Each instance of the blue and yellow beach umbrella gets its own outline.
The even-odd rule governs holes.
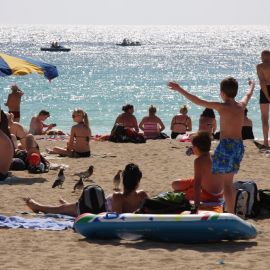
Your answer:
[[[0,77],[8,76],[11,75],[15,75],[19,76],[26,75],[32,73],[37,73],[41,75],[44,75],[47,79],[51,80],[58,76],[58,72],[56,66],[36,60],[28,59],[30,58],[21,57],[19,58],[7,55],[3,53],[0,53]]]

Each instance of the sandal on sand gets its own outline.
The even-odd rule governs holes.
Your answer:
[[[253,141],[253,142],[258,149],[263,150],[270,150],[270,147],[264,145],[256,141]]]

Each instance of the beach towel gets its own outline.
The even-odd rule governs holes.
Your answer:
[[[15,229],[20,228],[30,229],[37,230],[49,230],[56,231],[65,230],[71,228],[73,228],[73,220],[65,220],[59,221],[49,217],[41,218],[33,218],[29,219],[17,216],[13,216],[7,217],[9,216],[0,215],[0,228],[11,228]]]

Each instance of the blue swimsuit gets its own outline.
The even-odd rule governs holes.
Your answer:
[[[237,173],[240,167],[240,163],[243,157],[244,153],[244,148],[243,141],[240,139],[222,139],[216,149],[213,158],[212,173],[214,174],[221,173],[219,174],[232,173]]]

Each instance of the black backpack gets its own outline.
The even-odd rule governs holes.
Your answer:
[[[106,212],[106,202],[104,190],[99,186],[97,185],[87,185],[83,190],[78,202],[79,210],[80,214],[87,213],[100,214],[98,213]]]
[[[249,180],[245,181],[238,181],[234,183],[234,187],[236,190],[235,212],[235,213],[243,218],[251,217],[255,217],[258,216],[259,212],[259,206],[257,197],[258,193],[258,189],[256,183],[252,180]]]
[[[262,215],[269,215],[270,213],[270,190],[268,189],[259,189],[258,192],[258,198],[259,202],[258,203],[259,209],[259,213]]]

